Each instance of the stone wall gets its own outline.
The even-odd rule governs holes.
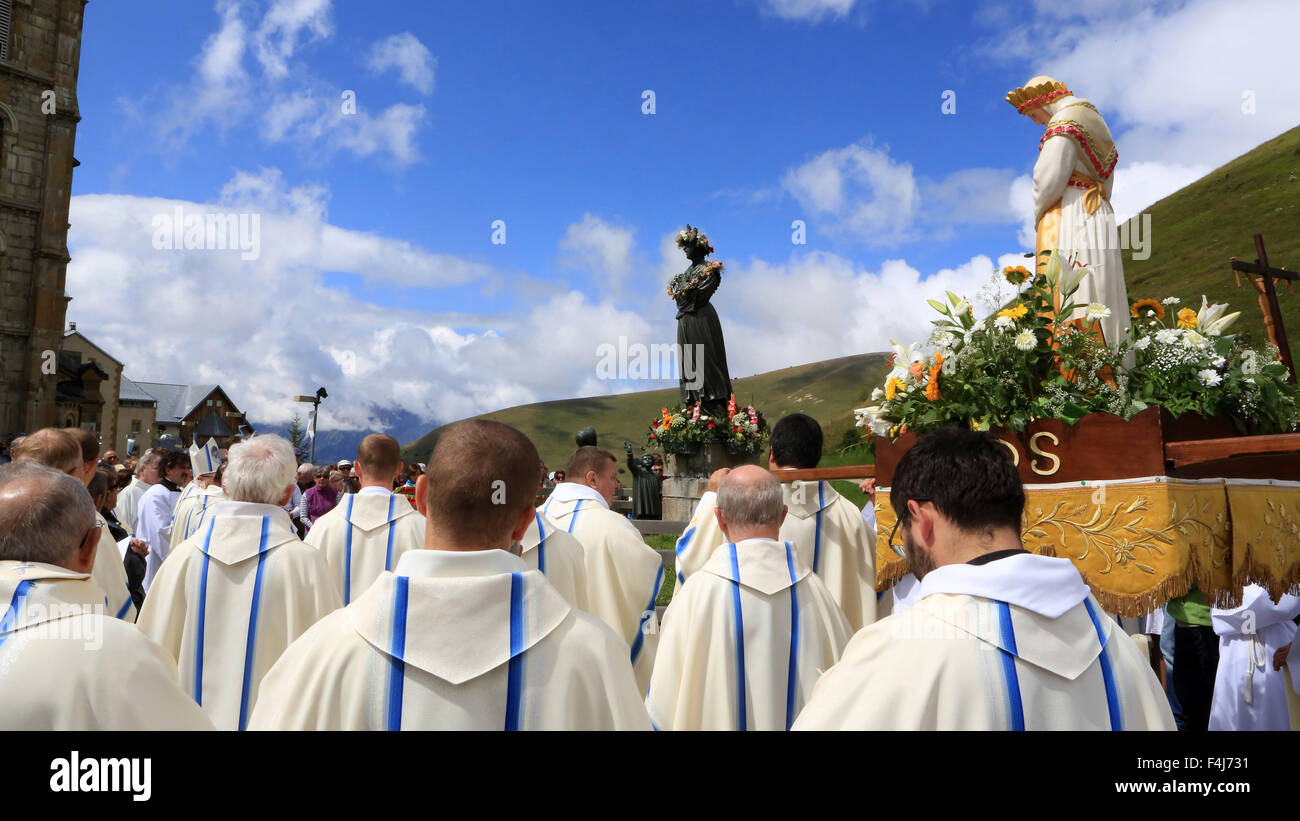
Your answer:
[[[746,464],[759,464],[761,455],[733,455],[728,453],[723,445],[715,442],[702,449],[696,454],[689,456],[670,454],[665,457],[665,480],[663,486],[663,508],[662,519],[666,521],[689,521],[699,500],[708,489],[708,479],[713,472],[722,468],[733,468]]]
[[[84,0],[17,0],[13,1],[8,61],[0,61],[0,228],[0,434],[56,424],[56,374],[41,372],[46,351],[61,351],[68,296],[65,291],[68,215],[74,161],[73,152],[79,113],[76,96]]]

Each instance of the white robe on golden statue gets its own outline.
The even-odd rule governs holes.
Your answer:
[[[355,494],[341,495],[336,506],[318,519],[308,532],[304,542],[320,550],[328,566],[344,606],[359,597],[382,572],[392,570],[405,551],[424,548],[426,519],[404,499],[383,488],[367,487]]]
[[[137,624],[177,660],[183,687],[202,706],[218,729],[244,729],[258,694],[261,679],[289,644],[325,615],[342,605],[320,551],[300,543],[284,510],[274,505],[226,501],[214,507],[203,530],[181,543],[160,569],[143,607]]]
[[[169,551],[198,531],[209,512],[218,503],[227,499],[220,485],[213,484],[186,497],[183,492],[173,511]]]
[[[357,600],[323,619],[290,647],[265,678],[250,728],[276,730],[645,730],[651,729],[623,641],[598,618],[573,608],[541,574],[504,550],[467,551],[413,550],[402,556],[394,572],[384,572]]]
[[[610,509],[602,496],[593,489],[581,484],[566,482],[558,485],[541,509],[542,513],[576,538],[582,545],[587,581],[588,612],[601,618],[628,643],[632,663],[642,692],[648,689],[658,641],[658,626],[656,603],[663,580],[664,568],[659,554],[647,545],[630,520]]]
[[[179,686],[175,662],[137,627],[104,612],[102,593],[90,576],[44,563],[0,561],[0,630],[0,731],[32,730],[119,731],[156,730],[212,730],[212,723]]]
[[[529,568],[542,572],[550,583],[573,605],[580,610],[587,611],[587,579],[582,545],[577,539],[543,514],[538,511],[520,543],[521,557]]]
[[[852,635],[849,625],[824,583],[801,561],[793,545],[768,539],[752,539],[721,545],[701,570],[674,597],[664,616],[660,645],[646,703],[656,728],[667,730],[788,730],[804,705],[821,673],[835,664]]]
[[[855,634],[839,662],[820,679],[795,725],[795,730],[1175,730],[1167,699],[1144,654],[1102,610],[1070,561],[1023,553],[976,565],[946,565],[922,578],[920,596],[905,612],[885,618]]]
[[[863,519],[860,511],[826,481],[783,483],[782,490],[788,513],[780,529],[780,540],[793,543],[799,551],[801,561],[820,577],[843,612],[854,632],[876,620],[877,595],[875,591],[875,533]],[[676,569],[679,585],[683,584],[711,558],[713,552],[726,541],[716,521],[717,493],[705,492],[676,547]]]
[[[1117,152],[1105,121],[1089,101],[1069,95],[1043,107],[1053,115],[1045,129],[1033,175],[1033,195],[1038,238],[1036,251],[1058,248],[1063,258],[1071,257],[1090,268],[1071,300],[1085,307],[1090,303],[1102,303],[1111,309],[1110,316],[1099,321],[1106,343],[1113,348],[1126,338],[1130,321],[1129,304],[1115,217],[1110,201]],[[1080,307],[1071,318],[1081,318],[1084,309]]]

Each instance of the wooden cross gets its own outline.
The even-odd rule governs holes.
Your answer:
[[[1241,287],[1240,272],[1259,276],[1250,280],[1259,293],[1260,306],[1269,340],[1278,347],[1283,364],[1289,369],[1291,383],[1296,384],[1296,373],[1290,350],[1274,283],[1275,278],[1288,281],[1288,291],[1293,293],[1293,284],[1298,278],[1297,273],[1281,268],[1269,267],[1262,234],[1254,234],[1254,241],[1258,257],[1254,264],[1240,261],[1235,257],[1231,257],[1231,267],[1237,274],[1237,286]]]

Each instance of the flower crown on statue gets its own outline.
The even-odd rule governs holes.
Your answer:
[[[1017,88],[1006,95],[1006,101],[1017,109],[1018,113],[1023,114],[1028,110],[1042,106],[1062,97],[1071,96],[1071,92],[1064,83],[1049,78],[1047,81]]]
[[[676,239],[677,246],[682,249],[689,255],[697,248],[702,248],[705,255],[714,251],[706,235],[701,231],[687,224],[686,229],[678,232]]]

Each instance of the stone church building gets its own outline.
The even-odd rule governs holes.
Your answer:
[[[106,373],[61,357],[68,295],[65,288],[70,197],[75,160],[74,145],[79,116],[77,88],[84,0],[0,0],[0,435],[64,424],[68,408],[94,402]]]

